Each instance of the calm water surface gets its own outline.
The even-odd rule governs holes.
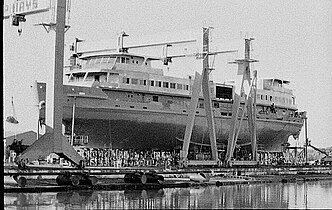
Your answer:
[[[218,187],[214,186],[195,188],[176,188],[156,190],[118,191],[81,191],[50,193],[4,193],[4,209],[97,209],[194,209],[241,208],[260,208],[264,209],[269,208],[297,208],[306,209],[304,208],[332,209],[332,181],[319,181],[317,182],[287,183],[255,184],[251,185],[225,186]]]

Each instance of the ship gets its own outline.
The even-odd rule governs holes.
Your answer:
[[[193,76],[183,78],[165,75],[162,68],[157,68],[152,65],[153,61],[170,62],[171,58],[166,56],[162,58],[128,52],[132,48],[123,46],[123,38],[127,35],[123,31],[118,38],[117,49],[110,49],[80,52],[74,52],[70,59],[71,65],[65,71],[64,93],[63,122],[65,126],[65,133],[71,140],[72,145],[93,148],[109,148],[147,150],[173,150],[182,146],[185,132],[194,80]],[[298,111],[293,90],[289,88],[290,81],[279,78],[272,77],[257,79],[256,102],[256,121],[257,141],[259,151],[274,152],[282,151],[283,146],[288,144],[289,137],[298,138],[304,122],[305,112]],[[230,83],[210,81],[209,85],[212,103],[217,145],[219,151],[226,149],[229,133],[231,128],[232,110],[235,94],[235,85]],[[191,141],[191,147],[210,147],[209,134],[204,106],[204,100],[201,93],[199,98]],[[238,145],[250,145],[250,138],[245,116],[237,140]],[[167,47],[170,43],[163,43]],[[244,100],[240,106],[244,107]]]

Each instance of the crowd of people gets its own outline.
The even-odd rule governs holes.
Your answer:
[[[179,160],[179,153],[174,151],[159,151],[149,150],[141,151],[129,149],[129,150],[120,149],[100,148],[81,148],[77,150],[79,154],[83,157],[87,166],[100,166],[123,167],[136,167],[149,166],[169,168],[177,165],[177,163]]]

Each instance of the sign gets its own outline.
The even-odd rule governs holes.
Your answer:
[[[3,18],[9,18],[10,15],[17,14],[21,14],[25,15],[43,12],[48,11],[50,8],[50,2],[52,1],[46,0],[5,0],[4,3],[3,7],[4,11],[4,15]]]

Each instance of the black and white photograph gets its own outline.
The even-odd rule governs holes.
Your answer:
[[[4,209],[64,209],[303,209],[332,209],[332,0],[322,0],[149,0],[3,0],[3,127]]]

